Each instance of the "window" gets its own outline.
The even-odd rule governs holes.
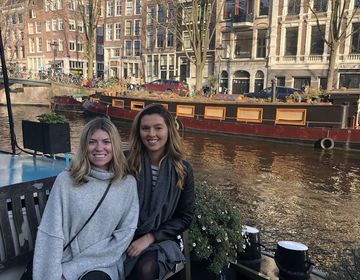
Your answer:
[[[36,42],[37,44],[37,52],[42,52],[42,38],[40,37],[38,37]]]
[[[133,13],[133,0],[126,0],[126,9],[125,14],[128,15],[132,15]]]
[[[132,35],[132,22],[129,20],[128,19],[125,23],[125,36],[129,36]]]
[[[57,30],[57,21],[58,20],[54,19],[52,21],[52,30],[55,31]]]
[[[157,5],[158,12],[157,14],[157,18],[158,22],[164,22],[164,10],[162,6],[161,5]]]
[[[298,32],[298,28],[296,27],[286,28],[286,32],[285,51],[285,55],[296,55],[297,53],[297,48]]]
[[[23,14],[18,14],[18,21],[19,23],[23,23]]]
[[[163,48],[164,46],[164,30],[162,28],[158,28],[157,31],[157,47],[159,48]]]
[[[255,79],[255,92],[258,92],[264,88],[264,73],[260,70],[256,72]]]
[[[68,0],[68,9],[71,10],[75,10],[75,5],[74,0]]]
[[[36,26],[35,27],[36,33],[41,33],[41,22],[36,22]]]
[[[313,9],[318,12],[326,12],[327,10],[328,0],[316,0],[313,5]]]
[[[111,24],[107,24],[106,27],[107,30],[106,35],[106,40],[113,40],[113,25]]]
[[[141,41],[139,40],[135,40],[134,43],[134,55],[136,56],[140,56],[141,54]]]
[[[154,43],[153,31],[152,30],[148,30],[147,32],[146,41],[146,47],[150,49],[153,49],[154,45],[153,43]]]
[[[81,42],[77,42],[77,51],[82,52],[83,50],[83,44]]]
[[[103,55],[104,53],[104,49],[102,45],[97,45],[97,54],[99,55]]]
[[[230,19],[232,18],[235,7],[235,1],[231,0],[226,0],[224,4],[223,13],[223,19]]]
[[[267,30],[263,29],[259,30],[258,29],[257,36],[257,53],[256,57],[259,58],[265,58],[266,56],[266,40]]]
[[[186,49],[190,49],[191,47],[190,36],[188,32],[184,32],[183,35],[183,39],[184,45],[182,46]]]
[[[132,41],[128,40],[126,40],[125,43],[125,56],[132,56]]]
[[[116,48],[113,50],[114,56],[115,57],[120,57],[120,48]]]
[[[243,31],[238,33],[237,32],[236,37],[235,56],[238,58],[251,58],[252,42],[252,31]]]
[[[75,21],[73,20],[69,20],[69,30],[71,31],[75,31],[76,30]]]
[[[107,17],[110,17],[114,15],[114,5],[113,1],[107,1]]]
[[[35,42],[34,38],[29,38],[29,51],[30,53],[34,53],[35,51]]]
[[[351,40],[351,53],[360,53],[360,23],[353,23],[352,28],[352,32],[353,32]]]
[[[84,26],[82,21],[78,21],[77,24],[78,31],[82,33],[84,30]]]
[[[28,33],[30,34],[34,34],[33,23],[28,23]]]
[[[122,11],[122,2],[121,0],[117,0],[116,3],[116,15],[119,16],[121,15]]]
[[[58,9],[61,10],[63,5],[63,1],[62,0],[58,0]]]
[[[135,20],[134,35],[139,36],[141,32],[140,29],[141,31],[141,20]]]
[[[174,35],[172,31],[170,30],[168,30],[167,35],[167,47],[173,47],[174,45]]]
[[[58,49],[59,51],[63,51],[64,49],[64,41],[60,39],[58,43],[60,43],[58,45]]]
[[[260,16],[264,15],[268,15],[269,13],[269,0],[260,0],[259,10],[259,14]]]
[[[96,30],[97,36],[103,36],[104,34],[104,26],[102,25],[98,25]]]
[[[12,17],[12,24],[16,25],[15,24],[17,23],[17,19],[16,14],[13,14]]]
[[[60,18],[58,20],[58,30],[63,30],[64,28],[63,20],[64,19]]]
[[[30,19],[35,18],[36,18],[36,14],[34,10],[33,9],[29,9],[29,17]]]
[[[121,25],[120,23],[116,23],[115,26],[115,40],[120,40],[121,36]]]
[[[316,24],[316,26],[312,26],[311,31],[311,45],[310,54],[313,55],[322,55],[324,51],[324,41],[323,37],[325,33],[325,25],[320,26],[320,30]]]
[[[340,82],[339,86],[341,87],[345,87],[349,89],[352,88],[360,88],[360,74],[358,73],[341,73],[340,76]]]
[[[300,12],[300,4],[301,0],[288,0],[288,15],[298,15]]]
[[[135,0],[135,13],[136,15],[140,15],[141,13],[141,0]]]
[[[360,8],[360,0],[355,0],[354,3],[354,8]]]
[[[310,86],[311,82],[311,77],[294,77],[294,88],[298,88],[301,89],[307,87],[305,86]]]
[[[46,32],[47,32],[51,31],[51,22],[52,21],[48,20],[46,22]]]
[[[148,6],[147,15],[147,24],[149,25],[154,23],[154,12],[155,14],[154,6]]]
[[[52,51],[51,45],[52,43],[52,41],[48,40],[46,42],[46,51],[48,52]]]
[[[276,79],[276,85],[279,86],[285,86],[285,77],[283,76],[277,76]]]
[[[69,50],[71,51],[75,51],[75,42],[71,41],[69,43]]]

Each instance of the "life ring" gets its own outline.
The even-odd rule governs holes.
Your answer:
[[[325,150],[330,150],[334,148],[334,144],[335,144],[332,138],[327,137],[320,140],[320,147]]]

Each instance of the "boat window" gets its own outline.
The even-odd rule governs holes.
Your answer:
[[[247,122],[262,123],[263,112],[263,108],[250,108],[238,107],[237,110],[237,121],[242,122]]]
[[[195,106],[185,105],[177,105],[176,110],[176,116],[189,117],[194,117],[195,113]]]
[[[112,106],[115,107],[120,108],[124,108],[124,100],[117,99],[113,99],[112,102]]]
[[[280,124],[299,125],[305,125],[306,121],[306,116],[307,110],[305,109],[278,109],[280,108],[276,109],[276,115],[275,124]]]
[[[144,102],[132,101],[131,102],[131,110],[140,111],[144,108]]]
[[[219,107],[205,106],[204,118],[207,119],[225,120],[226,116],[226,108],[224,107]]]

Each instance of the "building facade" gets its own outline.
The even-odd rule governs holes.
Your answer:
[[[217,0],[211,27],[215,33],[209,47],[203,73],[203,85],[208,84],[210,77],[215,77],[219,84],[219,92],[238,93],[256,92],[270,85],[271,81],[275,79],[278,85],[300,88],[308,86],[318,89],[324,89],[327,82],[327,73],[329,65],[329,47],[325,41],[329,35],[330,21],[333,8],[330,0],[271,0]],[[163,6],[163,1],[133,0],[100,0],[100,15],[93,44],[95,45],[94,68],[95,76],[107,78],[113,77],[129,79],[133,83],[148,82],[158,79],[168,79],[185,80],[193,87],[196,80],[195,66],[190,62],[184,49],[191,49],[190,41],[185,27],[180,41],[171,26],[166,24],[175,16],[171,5]],[[13,0],[4,5],[1,14],[2,30],[6,45],[8,63],[15,69],[25,69],[34,74],[53,68],[59,69],[65,73],[79,74],[85,76],[88,67],[87,63],[85,29],[84,23],[78,11],[78,0],[45,0],[19,1]],[[347,0],[346,12],[348,23],[342,30],[346,33],[346,38],[341,44],[336,58],[335,87],[360,88],[360,0]],[[184,18],[186,12],[186,6],[178,18]]]

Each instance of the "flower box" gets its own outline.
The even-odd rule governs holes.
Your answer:
[[[66,153],[71,151],[70,130],[69,123],[46,123],[24,120],[22,121],[23,141],[24,148],[25,148],[46,154]]]

